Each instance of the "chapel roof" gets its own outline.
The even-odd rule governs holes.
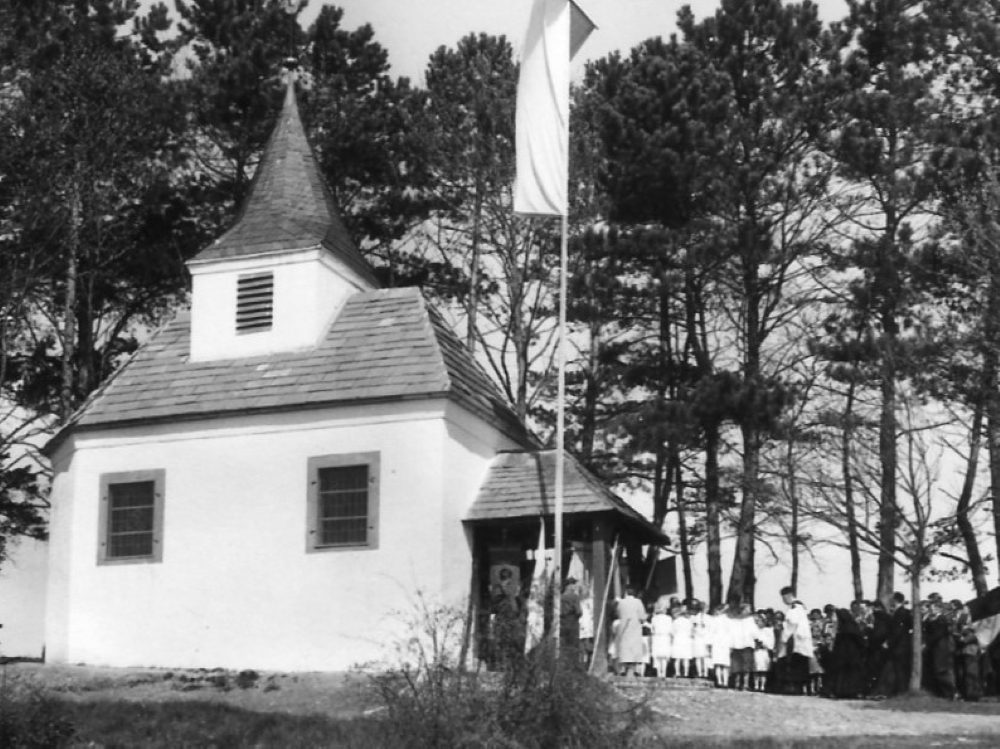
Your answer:
[[[554,514],[555,506],[554,488],[555,482],[556,450],[503,451],[493,459],[486,479],[466,516],[466,521],[508,520],[518,518],[533,518]],[[571,454],[564,451],[563,512],[567,515],[613,512],[639,533],[645,542],[667,545],[668,539],[664,534],[623,500],[612,492]]]
[[[293,84],[290,80],[280,115],[262,156],[247,195],[233,224],[226,232],[194,258],[193,263],[223,259],[323,247],[373,287],[378,288],[379,284],[371,268],[357,250],[340,216],[306,136],[297,105]]]
[[[504,399],[499,390],[442,317],[415,287],[357,293],[349,298],[319,344],[311,349],[240,358],[203,361],[190,361],[190,314],[185,310],[147,342],[120,371],[95,393],[46,447],[50,453],[71,430],[89,430],[314,408],[445,397],[488,421],[525,446],[533,444],[530,435]]]

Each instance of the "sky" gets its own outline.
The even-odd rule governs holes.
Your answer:
[[[392,75],[408,77],[421,86],[428,57],[440,46],[452,47],[467,34],[485,32],[494,35],[506,35],[519,56],[532,0],[311,0],[300,18],[305,26],[311,22],[324,4],[337,5],[344,10],[342,26],[349,31],[369,22],[375,30],[375,39],[388,51]],[[641,41],[656,36],[667,37],[676,30],[676,13],[683,5],[689,4],[698,18],[715,12],[719,0],[577,0],[578,5],[598,27],[574,60],[577,73],[587,59],[599,59],[615,49],[625,53]],[[816,0],[822,18],[828,22],[843,17],[847,8],[844,0]]]

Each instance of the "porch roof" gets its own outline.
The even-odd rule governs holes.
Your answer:
[[[508,520],[554,514],[555,506],[554,490],[556,450],[500,452],[494,459],[478,495],[466,517],[469,522]],[[643,516],[605,486],[569,453],[565,453],[563,511],[566,516],[613,512],[646,542],[664,546],[669,543],[668,537]]]

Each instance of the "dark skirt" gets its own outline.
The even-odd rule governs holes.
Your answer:
[[[742,648],[740,649],[731,649],[730,653],[731,671],[732,675],[749,674],[754,672],[754,652],[752,648]]]
[[[777,658],[773,665],[773,678],[769,690],[781,694],[801,694],[805,692],[805,687],[809,680],[809,657],[794,652],[793,654]]]
[[[943,638],[931,644],[927,651],[929,670],[928,676],[929,685],[938,696],[950,698],[956,694],[953,651],[947,633]]]
[[[864,695],[866,688],[866,675],[865,652],[863,640],[858,636],[842,636],[838,634],[835,640],[834,647],[829,662],[829,672],[826,682],[826,688],[832,696],[840,698],[857,698]]]
[[[980,665],[980,656],[977,654],[964,654],[959,656],[960,661],[962,665],[961,674],[961,691],[963,698],[967,701],[977,701],[983,696],[983,686]]]

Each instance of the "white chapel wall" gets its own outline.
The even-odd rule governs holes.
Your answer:
[[[444,586],[441,547],[445,519],[440,510],[445,477],[441,469],[445,435],[442,403],[428,401],[402,405],[332,410],[317,414],[289,414],[225,419],[206,426],[189,425],[172,433],[160,427],[78,435],[74,461],[75,487],[63,486],[55,494],[59,548],[53,556],[49,600],[60,599],[45,631],[52,660],[121,666],[179,666],[305,670],[337,670],[378,658],[401,632],[400,612],[416,584],[435,590]],[[382,455],[379,548],[306,553],[307,459],[312,456],[375,451]],[[162,468],[166,473],[163,562],[156,564],[97,565],[100,473]],[[453,573],[467,578],[467,568]]]
[[[47,542],[24,538],[12,542],[8,558],[0,568],[0,624],[4,625],[0,631],[0,656],[38,658],[42,655],[44,644],[45,585],[47,570],[48,549]]]
[[[442,579],[446,582],[443,591],[448,603],[464,603],[470,591],[472,552],[470,539],[463,523],[452,520],[465,518],[486,477],[490,464],[498,451],[521,448],[517,442],[454,403],[448,403],[446,454],[447,473],[442,509]],[[454,574],[453,570],[462,570],[460,575]]]

